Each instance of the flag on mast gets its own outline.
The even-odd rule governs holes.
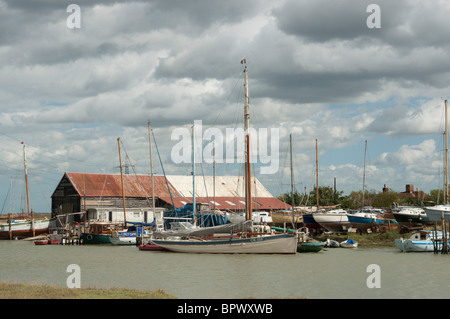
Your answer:
[[[246,59],[242,59],[241,62],[241,64],[246,64]]]

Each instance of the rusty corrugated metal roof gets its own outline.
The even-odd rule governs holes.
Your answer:
[[[121,174],[98,174],[67,172],[65,174],[78,193],[80,197],[122,197]],[[187,203],[192,203],[193,197],[185,197],[168,181],[166,181],[165,176],[154,176],[155,196],[172,206],[172,199],[176,208],[182,207]],[[123,175],[124,181],[124,197],[148,198],[152,196],[151,184],[151,175]],[[277,210],[290,209],[291,206],[276,198],[272,197],[252,197],[252,206],[254,210]],[[245,210],[245,197],[229,196],[215,196],[216,209],[223,210]],[[196,202],[206,203],[210,202],[211,207],[214,207],[213,196],[202,197],[196,196]],[[167,184],[169,185],[171,194],[168,192]]]
[[[291,205],[288,204],[276,198],[272,197],[252,197],[252,210],[280,210],[291,209]],[[216,206],[215,208],[221,210],[245,210],[245,197],[218,197],[216,196],[215,200]],[[188,198],[172,196],[175,207],[178,208],[183,207],[187,203],[192,203],[193,199],[192,197],[188,197]],[[212,197],[196,197],[196,202],[205,203],[209,201],[212,208],[214,208],[214,200]],[[159,198],[170,204],[172,204],[170,196],[164,196]]]
[[[122,191],[121,174],[99,174],[81,173],[67,172],[65,173],[80,196],[93,197],[122,197]],[[127,197],[139,197],[143,198],[152,196],[152,184],[150,175],[123,175],[124,181],[124,195]],[[164,176],[154,176],[155,193],[155,197],[170,196]],[[172,194],[179,195],[173,186],[168,182]]]

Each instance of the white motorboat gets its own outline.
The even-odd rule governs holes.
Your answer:
[[[394,240],[395,246],[404,252],[431,252],[442,249],[442,232],[438,231],[438,232],[422,230],[418,232],[414,233],[407,239],[400,238]]]

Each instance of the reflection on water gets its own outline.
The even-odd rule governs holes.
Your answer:
[[[395,248],[346,249],[342,248],[328,249],[319,253],[307,253],[292,255],[217,255],[140,251],[135,246],[62,246],[58,245],[36,246],[31,242],[21,241],[0,241],[0,250],[2,254],[0,261],[0,281],[44,283],[65,286],[68,275],[66,271],[68,264],[78,264],[81,269],[81,287],[120,287],[152,290],[161,289],[179,298],[287,298],[296,297],[321,298],[450,298],[450,286],[447,273],[450,260],[450,255],[435,255],[431,253],[403,253]],[[366,280],[372,274],[366,270],[370,264],[380,265],[381,274],[381,288],[367,288]]]

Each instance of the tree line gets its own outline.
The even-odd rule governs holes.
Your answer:
[[[364,204],[363,201],[363,191],[353,191],[348,195],[343,195],[343,191],[335,191],[332,187],[326,186],[320,186],[318,191],[319,195],[319,206],[328,206],[339,205],[344,209],[357,209],[366,206],[370,206],[378,208],[390,208],[394,202],[399,205],[414,206],[431,206],[442,202],[443,194],[442,190],[437,189],[431,190],[428,194],[422,191],[414,193],[416,197],[409,196],[396,192],[392,190],[386,191],[365,190],[364,195]],[[316,188],[308,193],[300,193],[297,191],[294,192],[294,206],[317,206]],[[292,206],[292,192],[286,192],[277,197],[277,198]]]

